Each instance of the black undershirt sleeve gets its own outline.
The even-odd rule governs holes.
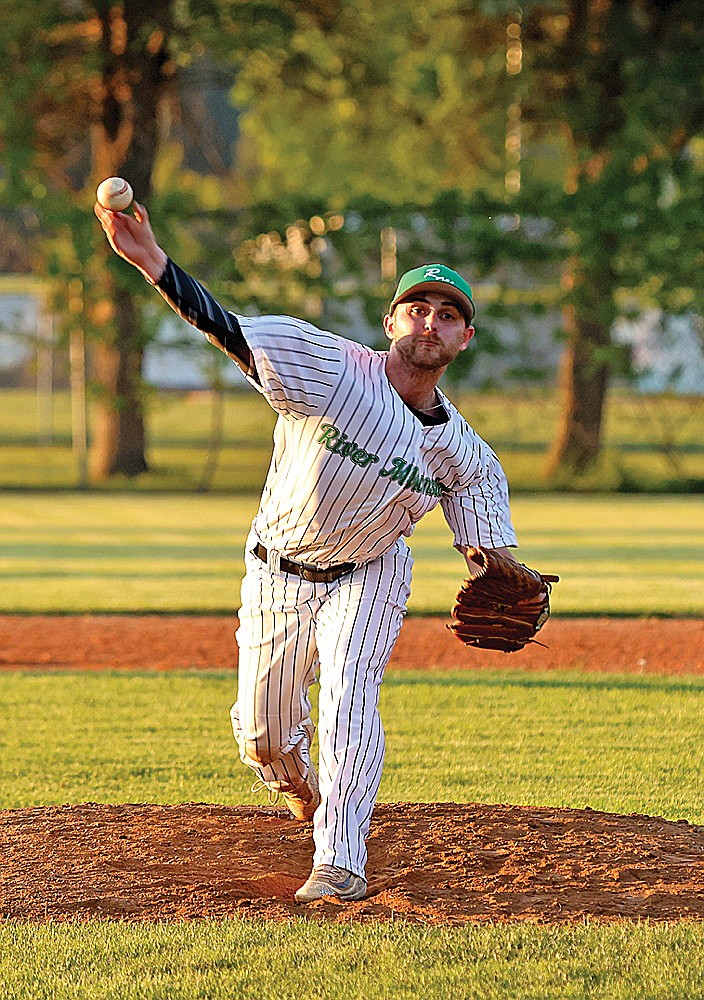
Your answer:
[[[165,270],[155,286],[165,300],[178,315],[202,332],[208,341],[228,356],[245,374],[260,382],[251,351],[245,339],[235,314],[224,309],[204,286],[199,283],[169,258]]]

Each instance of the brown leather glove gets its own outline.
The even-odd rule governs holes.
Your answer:
[[[481,567],[477,575],[464,580],[451,612],[454,620],[448,627],[458,639],[467,645],[510,652],[519,650],[532,640],[551,614],[549,600],[552,583],[559,581],[559,576],[542,574],[498,552],[481,548],[469,548],[466,555]]]

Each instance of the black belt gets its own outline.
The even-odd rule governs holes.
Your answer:
[[[286,573],[296,575],[309,582],[317,583],[321,582],[330,583],[351,572],[355,569],[355,563],[346,563],[333,566],[327,569],[322,569],[315,566],[293,562],[281,556],[279,563],[280,570]],[[258,542],[252,551],[254,555],[264,562],[268,563],[268,553],[265,547]]]

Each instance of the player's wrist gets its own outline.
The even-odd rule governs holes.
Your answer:
[[[153,253],[148,256],[147,260],[138,265],[139,269],[147,281],[153,285],[157,285],[163,276],[167,266],[168,258],[165,252],[158,247],[156,247]]]

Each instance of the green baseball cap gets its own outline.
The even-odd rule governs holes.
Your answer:
[[[413,292],[428,291],[437,293],[441,289],[448,297],[457,301],[469,322],[474,318],[475,310],[471,287],[459,273],[444,265],[436,263],[421,266],[405,272],[401,277],[389,308],[391,313],[398,303],[409,298]]]

